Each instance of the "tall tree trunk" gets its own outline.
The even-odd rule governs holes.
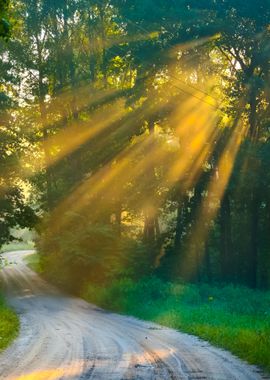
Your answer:
[[[122,206],[120,202],[121,201],[117,202],[115,209],[115,218],[117,229],[117,230],[119,237],[121,236],[122,222]]]
[[[253,193],[251,199],[251,229],[250,234],[251,232],[250,241],[250,252],[249,263],[248,280],[249,284],[252,288],[256,288],[258,284],[257,283],[258,261],[258,241],[259,213],[259,202],[258,197],[255,190]]]
[[[258,128],[256,120],[256,113],[257,107],[256,92],[254,88],[253,87],[255,86],[252,86],[250,92],[250,97],[249,101],[250,105],[249,114],[249,124],[250,128],[249,133],[252,140],[252,141],[256,141],[258,136]]]
[[[185,260],[190,263],[187,266],[186,273],[182,274],[187,276],[187,279],[191,279],[199,283],[200,279],[201,251],[204,243],[199,236],[197,236],[196,226],[200,208],[202,207],[202,189],[203,191],[202,183],[198,182],[194,189],[194,195],[190,203],[191,213],[190,211],[189,218],[190,230],[188,236],[189,241],[189,245],[188,252],[186,252],[186,256]]]
[[[155,225],[155,229],[156,239],[159,239],[160,235],[160,230],[159,219],[157,215],[156,214],[154,223]]]
[[[259,205],[258,190],[256,184],[253,184],[253,187],[251,195],[251,218],[250,255],[249,259],[248,280],[249,283],[252,288],[257,288],[258,257],[258,237],[259,215]],[[257,107],[256,90],[254,82],[251,82],[250,95],[249,103],[250,103],[249,117],[250,131],[250,137],[254,145],[258,138],[258,126],[256,114]],[[257,163],[255,158],[251,156],[250,160],[250,164],[251,170],[257,170],[258,168]]]
[[[156,239],[156,235],[155,222],[156,216],[153,207],[150,206],[144,209],[144,232],[143,230],[144,241],[147,243],[152,244],[154,243]]]
[[[174,251],[175,251],[179,252],[181,247],[182,238],[183,234],[184,222],[186,218],[185,212],[186,213],[185,202],[182,198],[182,197],[179,196],[178,204],[177,209],[176,228],[175,232],[174,247]]]
[[[220,214],[220,248],[221,258],[220,262],[221,266],[221,276],[224,281],[233,281],[235,274],[235,265],[233,255],[232,241],[231,220],[231,209],[230,198],[228,192],[226,192],[224,197],[221,203]]]
[[[212,274],[211,257],[210,258],[209,244],[208,239],[205,244],[205,254],[204,252],[205,258],[205,270],[207,278],[207,281],[211,284],[213,279]]]

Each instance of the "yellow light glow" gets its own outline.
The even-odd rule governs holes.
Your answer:
[[[210,222],[214,219],[218,210],[230,179],[236,157],[239,149],[247,130],[246,124],[239,121],[231,134],[231,136],[218,162],[215,173],[210,180],[206,193],[209,195],[203,199],[194,227],[191,232],[187,250],[185,254],[185,260],[182,265],[182,272],[191,277],[194,273],[203,258],[202,254],[201,257],[198,252],[201,251],[198,245],[204,244],[207,238],[210,226]],[[196,255],[196,260],[191,257]]]

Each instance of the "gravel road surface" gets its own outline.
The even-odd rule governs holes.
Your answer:
[[[247,380],[270,379],[256,368],[248,365],[227,352],[189,335],[151,323],[104,311],[80,299],[64,295],[48,284],[26,266],[23,259],[29,252],[21,251],[4,254],[9,263],[1,272],[1,277],[10,304],[20,316],[21,326],[19,337],[6,351],[0,354],[0,379],[21,380],[74,380],[98,379],[119,380],[182,379],[189,380],[202,379],[225,380]]]

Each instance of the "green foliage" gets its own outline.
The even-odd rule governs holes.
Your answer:
[[[133,315],[142,319],[151,320],[161,324],[193,334],[225,348],[251,363],[260,365],[270,370],[269,352],[270,348],[270,292],[255,291],[244,287],[230,286],[216,287],[205,284],[199,285],[178,284],[162,282],[157,277],[143,279],[138,282],[134,282],[129,279],[114,281],[106,287],[87,285],[82,295],[86,300],[108,309],[119,312]]]
[[[27,227],[33,228],[38,219],[34,211],[25,201],[25,197],[22,190],[18,184],[21,179],[21,175],[19,165],[21,145],[21,139],[14,123],[14,119],[11,112],[14,111],[12,99],[1,92],[0,105],[0,114],[1,118],[0,125],[0,247],[4,244],[15,240],[15,238],[11,232],[11,228],[18,227],[24,228]],[[9,80],[8,78],[6,85],[8,85]]]
[[[22,250],[30,250],[34,249],[34,243],[32,242],[19,242],[15,240],[15,241],[10,243],[4,244],[1,248],[0,252],[8,252]]]
[[[164,322],[211,339],[243,355],[244,345],[257,344],[260,360],[248,349],[249,360],[269,365],[262,353],[267,351],[266,326],[262,317],[266,311],[262,293],[231,286],[220,288],[179,284],[180,279],[196,283],[244,284],[254,288],[270,288],[269,225],[270,195],[269,64],[270,13],[269,0],[245,1],[232,0],[216,1],[178,0],[171,2],[147,0],[113,0],[109,2],[74,0],[21,0],[13,8],[13,17],[17,20],[10,43],[1,45],[0,126],[0,245],[12,239],[11,226],[33,226],[37,219],[18,188],[20,180],[32,182],[32,194],[41,214],[37,244],[41,257],[40,265],[33,256],[30,265],[43,271],[48,279],[70,291],[84,294],[98,304]],[[246,129],[238,149],[236,142],[242,125]],[[114,110],[123,112],[106,126]],[[262,333],[256,338],[251,319]],[[165,278],[173,283],[164,283],[153,275]],[[229,335],[238,337],[236,346]],[[208,120],[214,120],[211,132]],[[235,316],[233,324],[229,323],[231,315]]]
[[[10,36],[10,24],[7,17],[7,13],[10,1],[8,0],[0,0],[0,37],[6,39]]]
[[[33,232],[26,228],[25,229],[21,229],[15,228],[17,229],[12,229],[11,228],[10,233],[14,238],[14,240],[5,244],[0,248],[0,252],[4,252],[20,250],[30,250],[34,248],[34,243],[33,239],[34,237]]]
[[[4,192],[0,198],[0,219],[1,217],[0,226],[0,247],[4,244],[17,239],[11,234],[11,228],[18,227],[24,228],[27,227],[33,228],[37,221],[37,218],[34,212],[29,206],[25,204],[21,191],[17,188],[14,188]]]
[[[136,280],[154,273],[170,280],[202,281],[245,284],[253,287],[270,288],[269,225],[269,97],[267,84],[269,76],[269,4],[262,0],[256,2],[218,1],[137,1],[85,2],[40,0],[36,2],[20,1],[14,11],[18,20],[12,41],[3,50],[10,62],[5,64],[4,88],[13,89],[13,99],[9,99],[1,90],[0,104],[12,119],[3,128],[1,169],[14,168],[21,162],[18,151],[27,149],[25,171],[18,176],[30,177],[38,204],[43,212],[38,245],[46,277],[67,289],[79,292],[90,280],[94,287],[129,278]],[[181,175],[181,180],[170,183],[167,175],[182,154],[183,145],[191,143],[177,132],[182,122],[174,114],[196,99],[194,109],[186,109],[194,120],[186,134],[191,136],[199,118],[201,106],[210,101],[218,106],[216,128],[220,137],[212,141],[211,153],[193,175],[192,168],[198,166],[198,153],[189,155],[190,166]],[[35,219],[14,184],[13,179],[8,191],[3,193],[0,211],[0,243],[12,239],[9,228],[17,224],[34,226]],[[227,151],[231,136],[239,120],[247,125],[247,136],[238,153],[230,180],[224,192],[224,199],[214,199],[209,189],[210,180],[223,174],[217,172],[218,163]],[[124,115],[94,138],[84,140],[72,150],[66,149],[83,133],[95,128],[91,123],[97,110],[107,119],[116,99],[122,99],[126,107]],[[218,212],[209,220],[202,220],[200,228],[206,231],[203,238],[196,240],[195,232],[201,208],[206,204],[209,211],[215,205]],[[107,172],[117,173],[126,152],[136,152],[140,142],[146,146],[134,155],[127,166],[105,186]],[[18,97],[21,105],[14,120],[11,105]],[[67,197],[68,210],[57,206]],[[159,136],[147,145],[147,138],[152,133]],[[256,121],[252,115],[252,97],[255,101]],[[22,72],[32,73],[22,83]],[[96,186],[102,189],[92,197],[91,192]],[[229,127],[224,128],[223,117],[230,120]],[[17,94],[17,83],[22,85],[23,91]],[[64,133],[75,126],[75,134]],[[189,299],[198,299],[195,290]],[[49,142],[49,148],[44,149],[44,141]],[[85,191],[75,192],[81,185]],[[191,176],[197,178],[187,185]],[[54,161],[59,151],[61,159]],[[98,182],[90,182],[96,175]],[[36,161],[41,169],[35,170]],[[254,8],[265,11],[255,13]],[[257,203],[253,203],[255,190]],[[111,220],[118,215],[117,223]],[[11,71],[15,77],[10,79]]]
[[[0,294],[0,351],[6,348],[18,334],[19,330],[19,322],[18,318],[15,313],[11,309],[7,307],[2,296]]]
[[[105,284],[113,278],[118,278],[128,276],[135,278],[151,271],[148,248],[141,243],[127,237],[120,237],[115,226],[110,224],[98,223],[93,221],[84,215],[72,213],[67,213],[65,219],[67,223],[60,229],[55,230],[49,225],[37,241],[37,247],[41,256],[41,260],[46,276],[59,285],[64,287],[72,291],[81,289],[85,282],[91,281],[94,284]]]
[[[33,254],[27,255],[24,259],[29,268],[36,272],[36,273],[41,274],[43,273],[43,269],[40,261],[40,257],[38,254],[34,253]]]
[[[145,302],[150,303],[154,300],[165,301],[169,294],[169,290],[165,283],[161,282],[157,277],[148,277],[136,282],[135,282],[129,278],[123,278],[118,280],[114,280],[105,287],[103,287],[87,283],[82,291],[82,297],[102,307],[111,309],[112,310],[125,313],[133,306],[130,305],[137,305]]]
[[[163,1],[121,1],[101,2],[40,0],[36,2],[22,0],[13,12],[18,19],[12,40],[2,49],[10,63],[5,62],[6,75],[3,79],[4,88],[12,88],[14,94],[9,102],[3,91],[0,101],[11,119],[8,125],[15,141],[11,155],[2,162],[4,168],[12,161],[18,163],[17,152],[27,146],[27,152],[23,158],[23,176],[30,178],[36,200],[45,216],[40,228],[40,250],[49,273],[62,284],[81,284],[88,279],[98,283],[126,276],[134,278],[156,273],[169,280],[183,278],[189,281],[217,281],[266,288],[270,286],[269,259],[269,198],[267,190],[270,183],[268,172],[269,160],[269,34],[270,14],[269,3],[263,0],[243,3],[234,0],[214,1],[177,0],[168,4]],[[230,159],[229,145],[235,130],[243,123],[246,127],[246,135],[235,160],[233,173],[218,199],[208,189],[216,177],[216,187],[223,186],[222,173],[218,173],[219,162],[226,156]],[[199,152],[193,151],[200,138],[209,127],[210,110],[199,111],[206,105],[216,111],[213,142],[204,141]],[[105,123],[121,102],[124,114],[90,139],[91,132],[101,123],[94,118],[97,113]],[[31,224],[30,209],[22,211],[23,205],[21,201],[19,210],[9,209],[14,218],[4,219]],[[209,220],[198,221],[203,206],[210,212],[216,208]],[[184,168],[177,179],[169,180],[171,168]],[[15,119],[10,108],[11,100],[20,103]],[[3,240],[9,239],[9,224],[2,226]],[[191,116],[186,131],[179,131],[186,122],[187,114]],[[202,239],[195,236],[198,222],[202,231]],[[65,198],[69,199],[67,210],[60,207]],[[23,72],[32,73],[22,81]],[[14,198],[7,200],[8,206],[15,203]],[[202,163],[199,158],[209,149]],[[3,151],[10,145],[8,136]],[[18,82],[23,90],[17,93]],[[86,210],[75,215],[80,207]],[[151,144],[146,139],[153,134]],[[255,7],[264,12],[254,12]],[[120,218],[125,215],[128,223]],[[201,115],[204,122],[200,127]],[[112,222],[114,216],[119,222]]]

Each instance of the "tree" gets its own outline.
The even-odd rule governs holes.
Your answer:
[[[7,13],[8,15],[9,0],[1,0],[0,3],[0,38],[7,39],[10,35],[10,24],[8,20]]]
[[[145,274],[155,273],[170,280],[182,278],[194,281],[240,282],[254,286],[267,286],[269,275],[263,264],[268,261],[266,230],[268,224],[269,199],[262,190],[269,187],[269,177],[265,173],[268,160],[269,120],[269,7],[266,1],[261,0],[255,5],[264,12],[256,13],[253,4],[231,0],[203,2],[177,0],[168,4],[163,2],[118,0],[104,1],[41,0],[18,2],[16,17],[21,21],[14,28],[14,37],[3,50],[10,62],[2,62],[17,79],[12,86],[18,106],[15,113],[11,108],[8,113],[20,130],[15,139],[20,147],[27,143],[30,148],[20,158],[25,176],[31,182],[38,196],[44,223],[40,225],[40,246],[50,269],[66,256],[70,257],[66,273],[72,273],[72,267],[81,268],[87,282],[87,274],[102,266],[103,280],[129,272],[131,262]],[[116,267],[107,253],[107,236],[112,239],[118,258]],[[73,250],[69,253],[71,244],[84,252],[83,258]],[[75,228],[76,232],[67,246],[64,242]],[[54,257],[49,253],[54,243],[57,250]],[[77,231],[79,220],[87,227]],[[247,241],[240,238],[249,231]],[[22,90],[16,91],[19,82]],[[103,252],[99,259],[97,251]]]

